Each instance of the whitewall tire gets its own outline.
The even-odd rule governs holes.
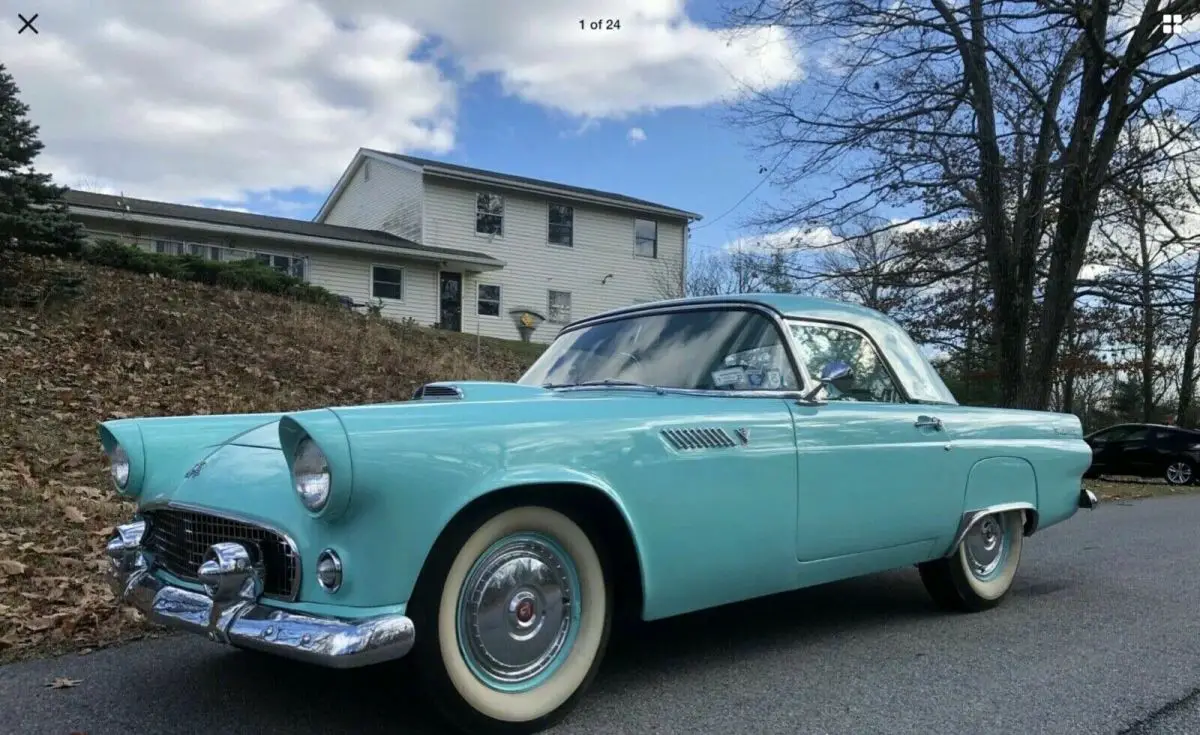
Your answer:
[[[921,578],[928,592],[939,605],[948,609],[970,612],[985,610],[997,605],[1009,594],[1019,566],[1024,536],[1024,515],[1022,511],[1009,511],[986,516],[976,521],[950,556],[918,565]]]
[[[580,524],[560,510],[530,505],[499,510],[452,528],[433,552],[410,610],[417,624],[417,675],[428,683],[440,709],[455,725],[468,732],[528,733],[543,730],[567,716],[594,677],[606,647],[611,626],[612,593],[601,550]]]

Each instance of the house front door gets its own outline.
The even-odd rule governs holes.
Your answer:
[[[440,272],[439,277],[440,311],[439,320],[441,328],[453,331],[461,331],[462,303],[462,274],[454,272]]]

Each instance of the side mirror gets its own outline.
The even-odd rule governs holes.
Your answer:
[[[834,361],[826,364],[822,367],[818,380],[818,385],[812,389],[809,393],[804,396],[804,400],[811,401],[816,400],[817,394],[826,386],[850,376],[852,372],[851,366],[844,362],[839,360]]]

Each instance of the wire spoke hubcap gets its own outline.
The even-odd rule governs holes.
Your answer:
[[[465,661],[479,679],[489,686],[504,691],[522,691],[539,685],[568,655],[578,627],[580,608],[578,574],[570,558],[558,544],[540,534],[518,534],[501,540],[488,549],[475,564],[464,582],[459,600],[458,624],[459,644]]]
[[[1009,530],[1007,521],[1003,516],[989,515],[976,523],[967,534],[962,544],[970,572],[980,581],[987,581],[999,573],[1008,555],[1009,540],[1008,535]]]

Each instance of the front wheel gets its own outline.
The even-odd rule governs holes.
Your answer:
[[[976,612],[992,608],[999,604],[1009,592],[1019,565],[1024,535],[1023,514],[1020,510],[987,515],[977,520],[951,556],[918,565],[921,578],[928,592],[941,607],[957,611]]]
[[[1193,465],[1188,460],[1178,459],[1170,462],[1166,468],[1164,474],[1164,478],[1168,484],[1175,486],[1183,486],[1191,484],[1195,478],[1195,473]]]
[[[469,733],[532,733],[551,727],[570,712],[594,677],[606,647],[611,625],[611,589],[601,554],[581,526],[562,512],[537,505],[511,508],[450,530],[433,551],[410,609],[418,635],[413,654],[421,678],[439,709],[456,726]]]

